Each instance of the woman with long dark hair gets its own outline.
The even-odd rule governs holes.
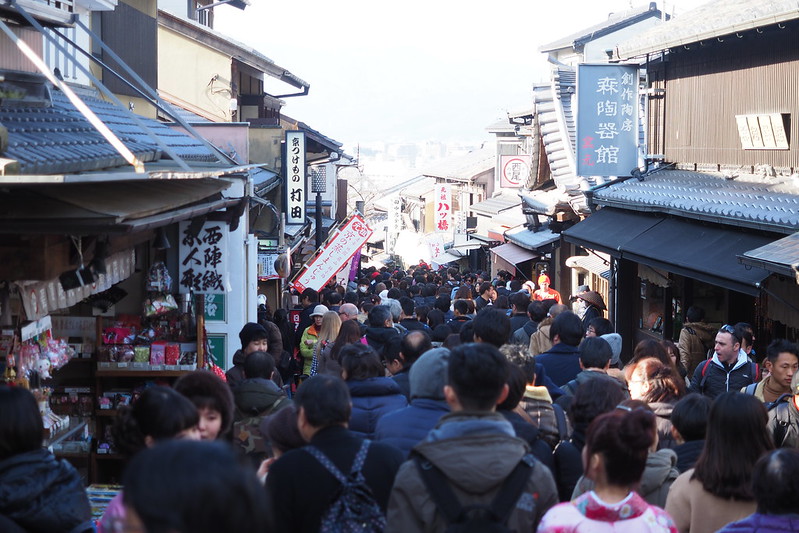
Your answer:
[[[774,448],[771,436],[766,429],[768,415],[763,403],[753,396],[735,392],[725,392],[716,398],[710,410],[705,445],[694,469],[689,470],[679,476],[672,486],[666,504],[666,510],[674,519],[680,532],[701,533],[715,532],[729,523],[743,518],[755,511],[756,506],[751,484],[754,466],[758,459]]]

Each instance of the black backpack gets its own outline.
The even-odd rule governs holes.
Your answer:
[[[364,440],[354,460],[349,477],[345,476],[322,451],[311,445],[304,448],[332,474],[339,482],[341,486],[334,496],[329,506],[322,516],[319,531],[321,533],[378,533],[383,531],[386,525],[386,519],[371,490],[366,484],[362,471],[363,465],[368,452],[370,441]]]
[[[415,456],[415,462],[424,483],[433,501],[446,520],[447,525],[445,533],[466,533],[470,532],[491,533],[510,533],[507,522],[512,511],[518,502],[527,483],[536,460],[530,453],[521,458],[518,464],[505,481],[490,505],[477,504],[462,506],[449,484],[447,478],[439,468],[420,456]]]

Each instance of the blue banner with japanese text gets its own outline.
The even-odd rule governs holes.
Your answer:
[[[597,64],[582,64],[578,66],[577,87],[577,175],[582,176],[629,176],[638,165],[638,65]]]

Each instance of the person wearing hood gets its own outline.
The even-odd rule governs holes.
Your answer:
[[[507,374],[507,361],[497,348],[487,343],[468,343],[451,350],[444,395],[453,412],[442,417],[437,425],[422,442],[412,449],[418,459],[407,460],[398,471],[389,501],[386,533],[406,533],[444,531],[447,525],[445,515],[436,504],[437,494],[430,494],[423,477],[423,469],[444,478],[443,482],[449,486],[460,504],[489,504],[511,474],[525,467],[527,480],[519,499],[527,505],[515,505],[507,518],[507,528],[516,531],[534,531],[546,511],[558,502],[557,489],[551,472],[539,461],[529,456],[526,442],[516,437],[512,425],[494,410],[508,395]]]
[[[367,320],[368,325],[365,332],[365,338],[368,344],[379,354],[390,339],[400,339],[400,334],[393,326],[393,319],[389,306],[379,305],[374,307],[369,311]]]
[[[300,341],[299,353],[303,360],[303,374],[310,376],[314,353],[316,345],[319,339],[319,334],[321,330],[323,318],[328,309],[326,306],[320,304],[315,306],[313,311],[310,315],[313,321],[303,332]]]
[[[412,448],[423,440],[436,425],[442,416],[451,411],[445,400],[443,390],[446,380],[450,350],[446,348],[434,348],[424,353],[411,367],[409,374],[411,401],[409,406],[385,415],[377,422],[375,440],[398,447],[407,458]]]
[[[705,314],[703,308],[696,306],[690,306],[686,312],[686,320],[680,332],[678,343],[678,348],[682,364],[686,369],[689,376],[693,375],[694,369],[707,359],[707,352],[713,348],[715,334],[716,330],[714,326],[709,324],[704,321]]]
[[[260,426],[264,418],[291,404],[284,391],[276,386],[270,378],[275,371],[275,364],[271,355],[261,351],[257,351],[248,355],[245,360],[244,369],[245,379],[233,389],[235,408],[233,430],[233,443],[243,456],[247,457],[255,468],[269,455],[265,436],[261,433]]]
[[[94,531],[91,521],[91,509],[80,477],[74,467],[66,459],[58,459],[43,446],[43,424],[36,400],[29,390],[19,387],[0,386],[0,450],[0,531],[11,533],[31,531],[45,531],[55,533],[86,533]]]
[[[342,376],[349,390],[352,403],[352,411],[348,428],[357,435],[369,439],[374,438],[378,422],[384,416],[407,406],[407,399],[402,393],[400,386],[391,378],[385,376],[385,369],[378,355],[370,346],[356,343],[344,347],[340,353]]]
[[[250,322],[244,325],[239,334],[241,345],[241,349],[236,351],[232,361],[234,366],[226,372],[226,380],[229,386],[234,387],[240,383],[244,378],[243,366],[247,355],[256,351],[268,351],[269,346],[268,342],[269,334],[264,327],[259,324]]]
[[[741,348],[741,335],[736,329],[728,325],[723,325],[715,335],[715,350],[711,359],[696,367],[689,388],[689,392],[696,392],[714,398],[723,392],[732,391],[738,391],[747,386],[758,381],[758,369],[756,364],[749,361],[745,353]]]
[[[670,487],[680,474],[677,464],[677,455],[673,450],[666,448],[658,449],[657,426],[653,424],[653,436],[647,453],[645,466],[636,492],[649,504],[664,509]],[[618,405],[616,410],[629,412],[638,411],[645,411],[651,415],[655,415],[647,404],[639,400],[626,400]],[[576,499],[584,493],[595,490],[595,482],[585,475],[578,483],[572,495],[572,500]],[[589,426],[589,442],[591,429]]]

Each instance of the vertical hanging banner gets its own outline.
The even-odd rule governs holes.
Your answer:
[[[179,281],[178,285],[180,293],[187,293],[191,291],[198,294],[220,294],[225,293],[228,282],[227,277],[227,252],[229,233],[229,228],[225,222],[206,222],[195,236],[191,229],[191,222],[183,222],[179,224],[180,237],[179,256]]]
[[[597,64],[582,64],[578,66],[577,87],[578,104],[577,125],[577,167],[579,176],[630,176],[632,170],[638,167],[638,65]]]
[[[451,185],[447,184],[436,184],[434,191],[435,197],[435,232],[452,232],[451,214],[452,212],[451,191]]]
[[[292,284],[294,288],[301,292],[306,288],[318,290],[328,282],[367,241],[373,232],[359,215],[352,215],[341,227],[337,232],[333,234],[325,244],[321,252],[306,265]]]
[[[286,151],[284,168],[286,173],[286,224],[304,224],[306,213],[306,145],[305,133],[301,131],[286,131]]]

